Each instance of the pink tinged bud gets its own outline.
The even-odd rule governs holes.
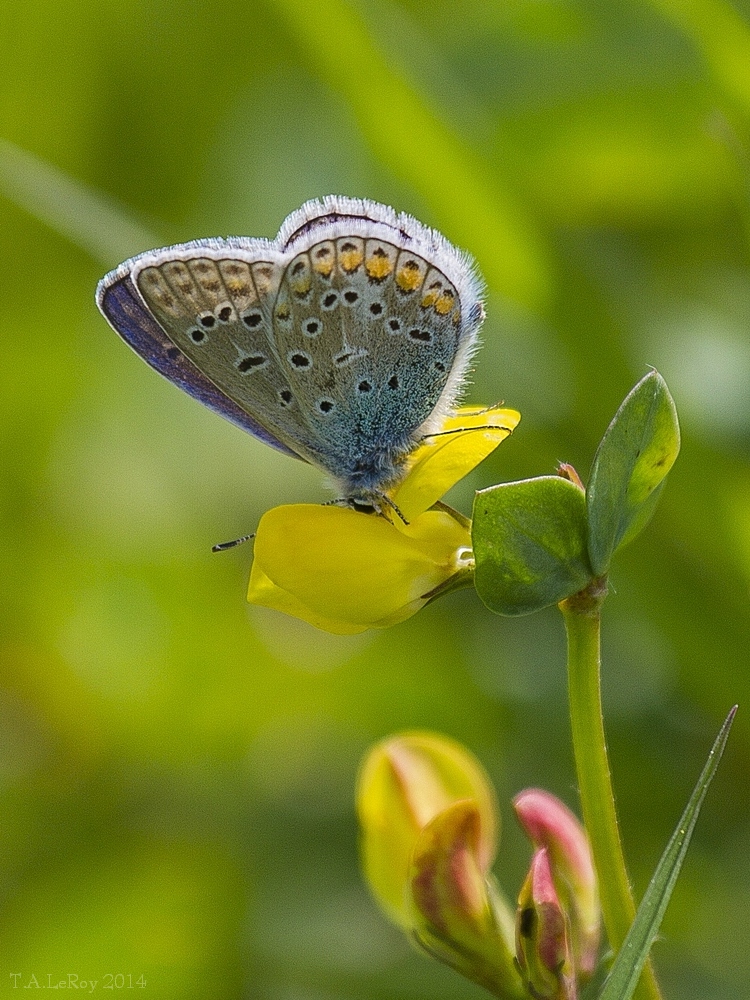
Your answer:
[[[529,873],[519,896],[516,927],[517,959],[530,993],[539,1000],[575,1000],[577,994],[570,956],[566,917],[559,900],[552,875],[549,855],[545,847],[535,850]]]
[[[514,807],[520,824],[536,848],[546,848],[551,874],[559,900],[569,922],[571,948],[576,977],[583,981],[590,978],[596,966],[600,937],[601,920],[597,882],[588,840],[584,828],[572,812],[556,797],[541,789],[527,789],[514,798]]]
[[[561,477],[566,479],[578,486],[581,490],[585,490],[584,484],[576,470],[570,463],[560,462],[557,468],[557,474]]]
[[[511,940],[506,936],[501,903],[497,900],[482,857],[481,817],[475,801],[463,800],[455,803],[434,817],[422,831],[416,843],[410,870],[414,938],[427,952],[505,1000],[524,997],[524,990],[513,959]]]
[[[544,965],[553,972],[559,969],[567,959],[568,951],[565,930],[565,920],[559,902],[552,877],[547,850],[542,848],[535,852],[530,870],[531,876],[532,897],[535,910],[541,915],[538,925],[539,929],[538,944],[539,955]]]
[[[443,934],[458,932],[460,936],[482,931],[482,926],[488,922],[489,908],[480,851],[480,817],[474,801],[466,800],[457,803],[440,813],[423,831],[416,845],[411,868],[411,887],[414,903],[421,917]]]

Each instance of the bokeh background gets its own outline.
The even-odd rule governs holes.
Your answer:
[[[73,975],[164,1000],[198,997],[309,1000],[480,998],[482,991],[419,955],[380,917],[359,876],[352,792],[359,758],[374,740],[399,728],[440,729],[471,747],[493,777],[506,821],[496,873],[511,896],[519,888],[529,853],[508,813],[512,793],[540,783],[577,806],[566,709],[563,630],[555,610],[515,621],[492,616],[469,590],[448,596],[397,628],[352,639],[332,637],[244,603],[252,546],[212,556],[211,544],[252,530],[264,510],[279,503],[328,499],[320,474],[261,445],[161,380],[119,341],[94,308],[93,291],[101,274],[140,249],[207,235],[274,235],[283,218],[307,198],[333,193],[371,197],[411,212],[475,254],[488,283],[488,315],[469,402],[504,400],[524,412],[519,430],[452,498],[468,514],[474,487],[548,472],[565,459],[586,475],[599,438],[625,393],[651,365],[663,372],[682,416],[683,448],[651,527],[616,560],[603,628],[606,717],[626,849],[638,893],[642,892],[730,705],[742,704],[724,764],[712,789],[654,954],[667,997],[707,1000],[750,995],[750,780],[750,467],[750,289],[749,278],[750,36],[747,5],[716,0],[332,0],[327,1],[5,0],[0,21],[0,409],[2,413],[0,719],[0,993]]]

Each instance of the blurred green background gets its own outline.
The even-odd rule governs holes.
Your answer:
[[[598,440],[623,396],[651,364],[661,370],[675,397],[684,432],[683,448],[652,526],[616,560],[603,628],[606,717],[626,850],[638,892],[642,892],[728,708],[737,700],[742,708],[654,953],[667,997],[708,1000],[750,995],[750,838],[750,616],[750,290],[749,277],[750,37],[748,10],[715,0],[463,0],[250,0],[242,4],[208,0],[6,0],[0,20],[0,320],[2,421],[0,711],[0,996],[49,975],[143,989],[144,996],[314,1000],[479,998],[483,992],[419,955],[380,917],[359,876],[352,793],[359,758],[372,741],[399,728],[431,727],[461,740],[480,757],[495,781],[506,822],[496,873],[511,896],[519,888],[529,853],[509,815],[509,796],[530,783],[545,786],[577,807],[566,707],[563,628],[556,611],[517,620],[495,618],[467,591],[448,596],[397,628],[352,639],[335,638],[244,603],[251,545],[216,557],[210,545],[253,529],[264,509],[279,503],[328,499],[320,474],[261,445],[158,378],[118,340],[94,308],[95,281],[123,258],[152,246],[210,235],[273,236],[285,216],[308,198],[333,193],[371,197],[411,212],[475,254],[488,283],[488,315],[469,402],[504,400],[524,413],[518,432],[452,496],[468,514],[474,487],[548,472],[565,459],[586,475]]]

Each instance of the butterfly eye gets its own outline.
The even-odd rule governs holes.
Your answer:
[[[350,290],[344,293],[344,299],[347,304],[352,305],[359,299],[359,295],[356,291]]]
[[[220,322],[225,323],[229,322],[232,316],[232,307],[228,304],[224,304],[218,309],[217,314],[218,318]]]
[[[326,414],[330,413],[335,407],[334,401],[327,399],[322,399],[317,402],[317,407],[320,412]]]
[[[383,304],[379,302],[374,302],[369,306],[369,310],[372,315],[375,316],[382,314],[383,310]]]
[[[199,320],[200,324],[207,329],[211,329],[215,325],[216,321],[216,317],[211,313],[200,315]]]
[[[395,334],[399,332],[401,328],[401,322],[396,318],[391,318],[388,322],[388,326],[391,332]]]
[[[358,385],[357,388],[360,393],[369,393],[372,389],[372,383],[366,380],[362,380]]]
[[[329,292],[322,297],[321,305],[323,309],[328,310],[335,308],[338,303],[338,295],[334,292]]]
[[[187,332],[192,341],[197,344],[203,342],[207,340],[207,336],[204,330],[197,328],[193,328]]]
[[[304,323],[304,330],[305,334],[310,337],[315,337],[321,332],[322,326],[321,322],[315,318],[311,318]]]

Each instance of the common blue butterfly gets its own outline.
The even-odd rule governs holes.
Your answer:
[[[483,318],[481,283],[470,257],[410,216],[371,201],[332,196],[307,202],[285,220],[275,240],[238,237],[203,239],[146,252],[128,260],[103,278],[97,287],[97,305],[113,328],[149,365],[201,402],[277,449],[318,466],[337,479],[342,499],[357,508],[381,510],[388,491],[405,475],[405,460],[422,438],[438,430],[460,391]]]

